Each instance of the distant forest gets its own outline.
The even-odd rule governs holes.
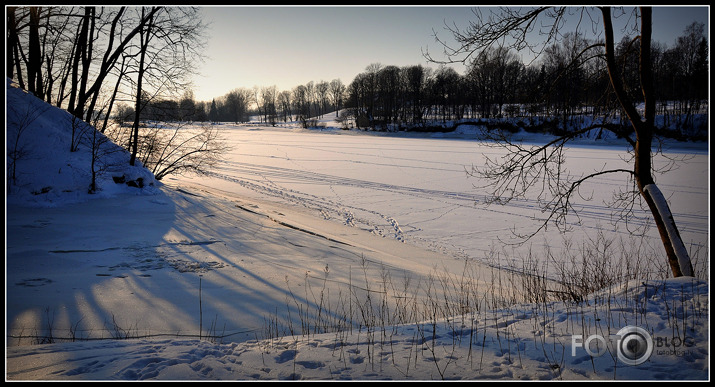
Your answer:
[[[420,65],[401,67],[371,63],[346,86],[341,80],[311,82],[282,91],[273,86],[237,88],[210,101],[196,101],[188,86],[194,73],[193,59],[201,56],[205,30],[195,8],[173,7],[114,8],[80,7],[7,7],[7,77],[17,82],[22,88],[103,130],[111,123],[131,124],[135,127],[146,120],[227,122],[244,123],[257,116],[262,123],[273,124],[298,120],[307,128],[314,118],[336,110],[345,129],[440,131],[451,130],[456,122],[502,119],[537,130],[550,131],[567,130],[571,123],[587,116],[620,122],[621,111],[609,84],[602,48],[578,34],[568,33],[556,44],[546,48],[536,62],[524,64],[514,51],[498,47],[482,52],[468,63],[464,75],[441,64],[436,69]],[[672,48],[653,41],[652,57],[658,113],[663,119],[660,125],[687,139],[706,139],[708,134],[707,120],[695,120],[708,112],[709,81],[708,44],[703,24],[693,23],[685,29]],[[617,45],[616,53],[624,83],[635,101],[639,101],[637,38],[626,36]]]
[[[450,67],[440,66],[436,69],[419,65],[402,67],[372,63],[346,87],[340,80],[312,82],[282,91],[269,87],[238,88],[209,102],[195,103],[188,101],[160,101],[146,118],[161,120],[181,114],[182,106],[194,106],[192,120],[243,123],[257,116],[261,122],[274,125],[281,122],[300,121],[307,127],[311,125],[310,117],[320,117],[326,113],[339,111],[338,119],[346,127],[370,130],[447,131],[455,128],[455,122],[484,121],[505,118],[502,128],[515,120],[528,129],[552,132],[566,129],[586,115],[608,119],[620,125],[621,110],[609,85],[605,63],[594,58],[602,55],[598,48],[585,49],[593,43],[571,33],[560,44],[548,47],[537,63],[523,64],[515,52],[499,47],[483,53],[468,65],[465,75]],[[704,25],[694,23],[687,28],[674,47],[669,48],[657,43],[653,45],[653,63],[658,112],[663,117],[660,123],[667,136],[701,140],[708,138],[707,120],[695,120],[697,116],[707,114],[709,86],[708,42],[704,35]],[[635,101],[642,101],[638,78],[638,59],[632,37],[624,37],[617,48],[618,61],[622,64],[624,80]],[[549,117],[549,121],[535,120],[540,117]],[[629,130],[626,122],[623,130]]]

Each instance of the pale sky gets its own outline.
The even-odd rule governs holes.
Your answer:
[[[224,7],[201,7],[206,23],[210,23],[204,63],[199,68],[201,75],[195,78],[194,97],[200,101],[209,101],[237,88],[276,86],[279,91],[290,90],[304,83],[340,79],[346,86],[370,64],[405,66],[419,64],[436,69],[439,65],[425,61],[422,51],[427,49],[435,58],[441,58],[442,48],[434,40],[434,31],[444,40],[452,37],[444,28],[445,22],[463,29],[475,18],[470,7],[413,6],[409,7],[326,7],[321,6],[271,7],[248,6]],[[687,26],[695,21],[704,23],[709,37],[709,8],[705,6],[693,7],[654,7],[654,40],[671,47]],[[464,67],[454,67],[462,75]]]

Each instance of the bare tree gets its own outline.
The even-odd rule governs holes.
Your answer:
[[[192,90],[186,90],[181,98],[179,102],[179,120],[184,121],[193,121],[197,116],[198,111],[198,107],[195,101],[194,95]]]
[[[429,70],[419,65],[415,66],[410,66],[404,69],[406,86],[406,98],[409,102],[411,109],[411,120],[413,124],[421,124],[423,119],[423,105],[426,94],[425,89],[427,81],[429,77]]]
[[[21,88],[25,89],[21,68],[20,53],[21,47],[19,38],[17,9],[17,7],[6,7],[6,76],[12,80],[16,74]]]
[[[138,19],[144,22],[138,33],[139,43],[139,56],[135,65],[136,76],[135,97],[135,115],[131,148],[130,165],[134,165],[138,149],[139,126],[142,112],[147,103],[155,99],[168,99],[187,90],[190,84],[189,78],[194,72],[195,61],[199,58],[203,43],[204,26],[196,8],[172,7],[142,7]]]
[[[315,85],[315,89],[316,101],[318,105],[318,111],[317,115],[321,118],[326,111],[329,94],[329,89],[330,87],[328,82],[324,81],[320,81]]]
[[[70,147],[69,151],[74,152],[78,151],[80,145],[89,131],[94,129],[91,125],[75,116],[68,116],[66,126],[70,127],[71,129]]]
[[[311,117],[315,116],[313,109],[313,106],[315,102],[315,85],[313,81],[309,81],[309,82],[305,84],[305,99],[306,97],[305,105],[307,109],[305,119],[311,118]]]
[[[517,88],[519,76],[522,69],[521,63],[515,53],[505,47],[492,47],[481,52],[479,56],[471,62],[467,76],[474,85],[476,91],[475,96],[481,103],[480,113],[482,117],[489,117],[493,114],[500,115],[505,104],[513,99],[512,95]]]
[[[150,11],[145,27],[140,29],[139,34],[139,58],[137,74],[135,101],[135,116],[133,126],[132,137],[130,141],[131,147],[130,165],[135,166],[138,148],[140,120],[142,111],[145,105],[142,102],[144,75],[146,71],[146,56],[152,35],[151,35],[154,13]],[[146,14],[145,8],[142,8],[142,20]],[[151,10],[153,11],[158,7],[155,7]]]
[[[186,123],[176,121],[151,128],[143,137],[142,146],[138,157],[142,160],[144,166],[152,172],[157,181],[170,174],[194,173],[203,174],[207,172],[220,161],[222,156],[229,148],[219,135],[219,130],[209,124],[189,128]]]
[[[339,116],[339,112],[341,107],[346,89],[345,85],[344,85],[340,79],[333,79],[329,84],[329,94],[336,111],[336,116]]]
[[[44,89],[43,84],[42,70],[43,54],[40,39],[40,35],[39,31],[40,27],[40,17],[41,7],[30,7],[29,30],[29,57],[27,69],[28,75],[28,81],[29,91],[35,94],[38,98],[43,99],[44,97],[43,93]]]
[[[297,120],[299,121],[305,126],[310,113],[310,108],[309,106],[310,102],[308,90],[305,85],[297,85],[292,91],[292,103],[297,116]]]
[[[139,17],[133,19],[127,13],[127,7],[122,7],[113,12],[104,13],[104,8],[97,14],[95,7],[86,7],[75,43],[74,63],[71,67],[73,80],[69,83],[71,95],[68,110],[75,115],[89,122],[96,102],[100,92],[111,72],[116,65],[119,59],[126,56],[140,32],[144,33],[150,20],[154,19],[156,15],[162,8],[157,6],[143,11]],[[103,52],[96,52],[96,44],[100,30],[105,34],[106,41]],[[90,69],[92,64],[96,53],[98,60],[95,68]],[[105,24],[101,19],[104,14],[108,20]],[[101,29],[106,25],[110,26],[108,31]],[[100,26],[96,26],[99,20]]]
[[[113,111],[113,107],[117,100],[117,97],[122,81],[126,75],[127,66],[126,65],[127,57],[123,55],[122,61],[119,67],[118,72],[117,79],[113,90],[111,96],[107,102],[107,109],[104,118],[103,123],[100,129],[101,133],[105,133],[112,111]]]
[[[44,99],[47,90],[43,75],[43,69],[45,53],[45,46],[47,42],[48,19],[53,7],[6,7],[7,38],[6,43],[6,75],[10,78],[16,78],[21,88],[25,89],[39,98]],[[27,78],[27,85],[23,76],[23,64]]]
[[[264,115],[262,111],[262,110],[265,106],[263,101],[260,87],[256,85],[253,86],[251,97],[251,103],[255,104],[258,114],[260,120],[263,121],[264,119]]]
[[[568,141],[596,127],[613,131],[620,135],[622,129],[603,123],[570,132],[542,146],[527,147],[511,142],[505,137],[495,138],[508,152],[502,159],[489,159],[483,168],[475,168],[473,172],[490,180],[494,202],[505,202],[522,197],[532,188],[540,189],[539,199],[543,209],[549,214],[539,230],[552,222],[565,227],[566,214],[576,212],[571,200],[579,193],[579,189],[587,180],[608,174],[625,174],[636,188],[630,195],[620,196],[621,205],[631,206],[638,196],[646,202],[658,229],[672,273],[675,277],[693,275],[692,264],[667,203],[654,181],[652,160],[653,150],[655,105],[651,59],[652,13],[651,7],[641,7],[633,12],[639,16],[640,30],[636,43],[639,49],[639,71],[640,89],[645,106],[642,116],[636,108],[635,102],[625,90],[619,65],[616,59],[611,7],[599,7],[598,12],[602,21],[605,40],[585,47],[575,57],[580,58],[598,49],[600,54],[593,57],[605,60],[610,85],[636,136],[622,136],[632,149],[632,169],[602,169],[581,177],[570,178],[564,169],[564,150]],[[443,42],[447,62],[459,62],[468,60],[487,48],[503,44],[518,50],[528,49],[539,55],[550,42],[560,39],[563,19],[574,12],[582,20],[596,20],[590,9],[556,8],[542,7],[529,10],[503,8],[486,19],[477,11],[477,20],[464,32],[449,28],[458,44],[455,49]],[[540,25],[544,41],[536,44],[529,40],[529,34]],[[426,52],[428,60],[436,61]]]
[[[277,119],[277,107],[276,109],[278,95],[277,88],[275,85],[268,87],[261,87],[260,100],[263,106],[264,120],[274,126],[275,126]]]
[[[91,181],[88,189],[88,193],[93,194],[97,192],[99,188],[97,185],[97,179],[109,169],[116,166],[107,161],[112,159],[109,156],[115,153],[124,152],[125,150],[115,144],[106,136],[94,127],[91,127],[84,140],[90,152],[90,169]]]
[[[292,120],[291,99],[291,91],[281,91],[278,96],[278,103],[283,116],[283,122],[287,122]]]
[[[232,121],[236,123],[248,121],[248,109],[252,95],[252,91],[244,88],[239,88],[231,91],[225,95],[223,106],[223,110],[224,114],[219,114],[219,116],[224,117],[227,121]]]

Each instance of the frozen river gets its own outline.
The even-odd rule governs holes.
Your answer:
[[[630,231],[641,231],[651,218],[637,206],[628,224],[612,221],[617,214],[608,205],[617,189],[629,189],[626,174],[611,174],[593,179],[581,189],[582,196],[591,199],[574,202],[578,217],[571,217],[572,231],[563,235],[552,226],[525,242],[515,235],[530,234],[538,228],[544,216],[535,200],[512,201],[507,205],[485,205],[487,182],[466,173],[474,166],[482,166],[485,155],[498,156],[499,149],[488,147],[472,139],[397,135],[372,135],[350,131],[305,131],[269,128],[224,126],[223,133],[232,149],[211,176],[193,177],[170,177],[165,180],[170,185],[188,185],[217,191],[230,196],[273,201],[305,209],[316,216],[460,258],[494,261],[498,254],[499,265],[521,265],[517,262],[528,251],[543,253],[546,245],[552,253],[600,235],[632,245]],[[708,154],[701,150],[691,152],[669,173],[657,176],[657,182],[669,201],[684,240],[692,248],[708,245]],[[567,171],[577,177],[605,168],[632,168],[622,160],[629,157],[625,149],[614,146],[590,146],[585,144],[569,148],[566,153]],[[652,227],[646,230],[646,245],[660,253],[658,232]],[[657,166],[664,166],[669,160],[661,157],[655,160]],[[685,154],[675,152],[668,156],[681,157]]]

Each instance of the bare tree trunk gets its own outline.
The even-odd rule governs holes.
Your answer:
[[[95,7],[87,7],[86,10],[85,22],[88,23],[88,34],[82,51],[82,55],[80,59],[82,63],[82,73],[80,79],[77,101],[77,104],[74,113],[78,118],[84,119],[84,114],[86,106],[86,91],[89,78],[89,71],[92,60],[93,52],[93,46],[95,31],[95,27],[96,11]],[[91,121],[88,115],[85,121],[89,123]]]
[[[130,165],[134,166],[135,164],[138,148],[139,127],[140,117],[142,109],[141,103],[143,78],[145,69],[144,63],[147,49],[151,38],[151,34],[152,16],[146,24],[146,30],[142,30],[139,32],[140,40],[140,58],[138,66],[137,84],[135,104],[135,116],[133,126],[133,131],[131,147]],[[144,13],[144,9],[142,9],[142,16]]]
[[[19,62],[19,57],[15,53],[17,49],[18,41],[16,16],[15,16],[17,7],[6,7],[6,26],[7,31],[6,46],[6,76],[11,79],[14,77],[15,66],[17,66],[17,72],[19,80],[22,80]]]
[[[627,96],[622,83],[615,60],[613,29],[609,7],[602,8],[606,43],[605,50],[610,81],[621,105],[626,113],[636,133],[634,177],[640,192],[648,205],[656,223],[674,277],[693,275],[692,265],[688,254],[666,201],[655,184],[652,174],[651,156],[654,127],[655,101],[653,93],[653,78],[651,64],[652,9],[648,7],[641,8],[640,69],[641,89],[643,93],[645,108],[644,117],[640,116],[633,103]]]
[[[115,86],[108,104],[107,111],[104,118],[103,124],[100,130],[101,133],[104,133],[108,124],[108,121],[112,112],[113,106],[116,100],[116,97],[122,80],[125,74],[125,65],[126,57],[124,57],[120,66],[119,72]],[[92,103],[92,110],[94,105]]]
[[[43,91],[42,68],[43,59],[42,56],[42,49],[40,41],[39,32],[40,17],[41,7],[30,7],[29,28],[29,52],[27,68],[28,78],[28,91],[32,93],[40,99],[44,99]]]
[[[68,105],[68,109],[75,117],[82,118],[81,112],[78,113],[78,108],[79,104],[77,101],[80,91],[78,87],[79,83],[80,61],[86,48],[88,37],[89,20],[90,10],[85,8],[85,14],[80,24],[75,43],[75,49],[73,55],[71,68],[70,95]]]

